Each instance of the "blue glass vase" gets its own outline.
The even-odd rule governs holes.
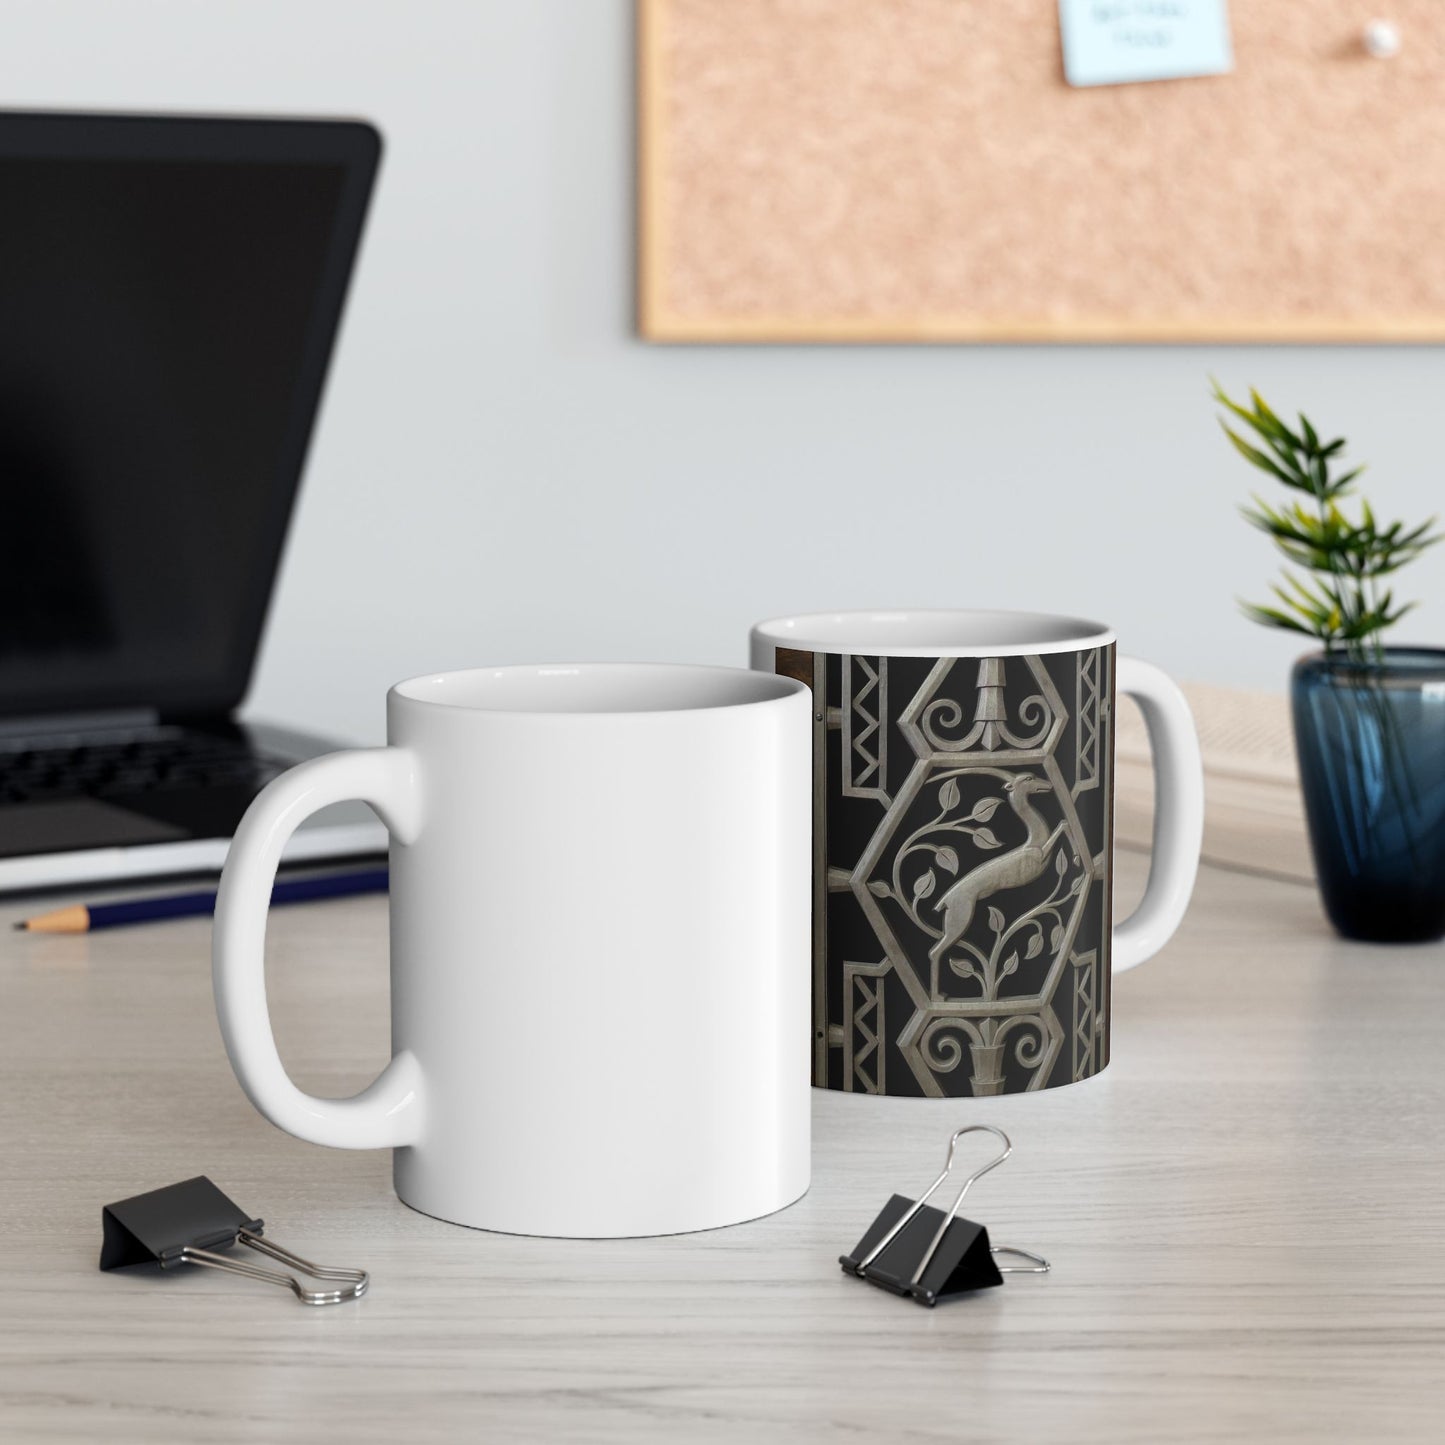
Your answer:
[[[1379,662],[1355,663],[1321,653],[1300,658],[1292,672],[1293,721],[1312,850],[1325,910],[1334,927],[1345,937],[1377,941],[1423,941],[1445,937],[1445,649],[1385,648]]]

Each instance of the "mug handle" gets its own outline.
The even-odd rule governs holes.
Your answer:
[[[1152,751],[1156,783],[1151,866],[1145,893],[1134,913],[1114,929],[1112,973],[1117,974],[1134,967],[1156,954],[1176,932],[1190,901],[1200,861],[1204,816],[1204,785],[1200,747],[1189,706],[1177,684],[1162,670],[1136,659],[1122,657],[1117,660],[1116,687],[1136,700],[1144,717]]]
[[[221,876],[215,910],[212,953],[214,990],[220,1027],[233,1070],[252,1104],[273,1124],[306,1141],[339,1148],[399,1147],[420,1141],[425,1113],[421,1069],[410,1051],[398,1052],[371,1085],[350,1099],[321,1099],[302,1092],[289,1078],[279,1056],[270,1020],[265,989],[264,948],[267,911],[282,849],[300,822],[323,807],[355,798],[371,804],[396,840],[410,842],[420,827],[416,756],[399,747],[341,751],[302,763],[271,782],[251,803],[237,830]]]

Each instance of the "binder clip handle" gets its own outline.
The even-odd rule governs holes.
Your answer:
[[[999,1274],[1021,1273],[1032,1274],[1050,1273],[1051,1269],[1050,1262],[1040,1254],[1015,1246],[991,1246],[992,1256],[1010,1256],[1019,1257],[1030,1261],[1029,1266],[996,1264]]]
[[[176,1262],[221,1269],[291,1289],[298,1300],[307,1305],[323,1306],[360,1298],[370,1285],[367,1271],[338,1267],[317,1265],[245,1228],[237,1231],[236,1241],[314,1279],[346,1282],[345,1288],[307,1289],[295,1275],[234,1259],[203,1248],[187,1245],[175,1256]]]

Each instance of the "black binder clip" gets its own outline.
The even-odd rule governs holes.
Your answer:
[[[249,1217],[203,1175],[103,1207],[103,1243],[99,1268],[106,1270],[157,1262],[164,1269],[191,1264],[221,1269],[289,1288],[307,1305],[329,1305],[361,1297],[368,1289],[369,1277],[365,1271],[314,1265],[263,1237],[263,1220]],[[215,1251],[232,1248],[238,1242],[316,1280],[345,1281],[344,1287],[307,1290],[294,1275],[234,1259]]]
[[[991,1125],[974,1125],[961,1128],[951,1136],[945,1168],[916,1202],[894,1194],[850,1255],[839,1256],[844,1271],[931,1308],[944,1296],[1003,1284],[1004,1273],[1048,1273],[1049,1261],[1027,1250],[990,1244],[986,1227],[957,1215],[958,1207],[974,1182],[1009,1158],[1013,1147],[1006,1134]],[[973,1132],[990,1132],[1003,1141],[1003,1152],[973,1172],[963,1183],[946,1214],[925,1202],[943,1185],[952,1170],[958,1140]],[[1016,1256],[1032,1262],[1027,1265],[998,1265],[995,1256]]]

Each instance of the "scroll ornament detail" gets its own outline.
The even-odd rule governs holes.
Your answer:
[[[1022,750],[1036,748],[1045,740],[1054,722],[1053,710],[1042,694],[1036,693],[1027,696],[1018,703],[1017,718],[1022,727],[1034,731],[1026,733],[1019,732],[1010,724],[1006,701],[1003,658],[985,658],[980,661],[974,715],[971,728],[961,737],[948,737],[947,732],[959,728],[964,722],[964,708],[957,699],[946,697],[936,698],[923,709],[919,717],[919,726],[926,741],[941,752],[959,752],[974,749],[993,751],[1001,746]]]
[[[1010,1016],[975,1019],[952,1015],[936,1018],[925,1028],[919,1043],[926,1065],[937,1074],[952,1073],[967,1057],[974,1071],[973,1084],[975,1094],[984,1095],[1001,1093],[1010,1039],[1014,1063],[1032,1073],[1046,1066],[1050,1058],[1050,1034],[1042,1017],[1036,1014],[1019,1014]]]

